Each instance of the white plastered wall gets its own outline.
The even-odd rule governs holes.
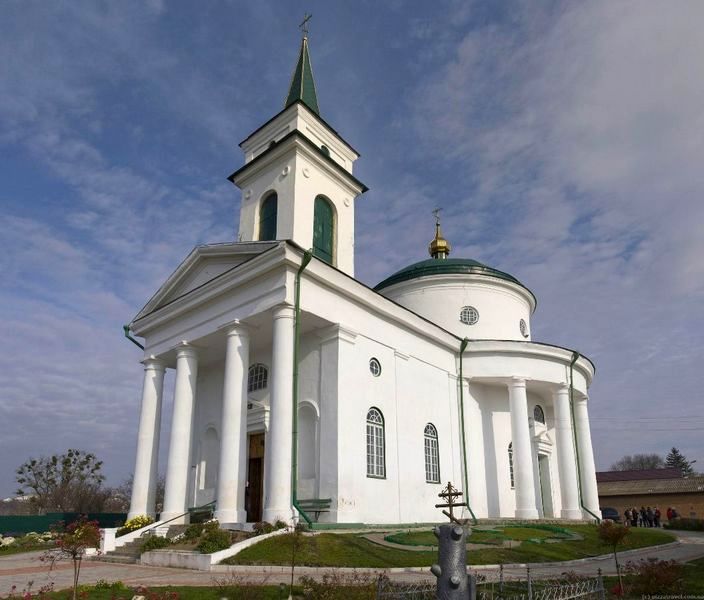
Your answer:
[[[520,286],[498,279],[485,276],[465,274],[422,277],[398,284],[382,290],[384,295],[462,338],[512,340],[530,340],[532,304],[528,292]],[[461,309],[466,306],[474,307],[479,312],[479,319],[474,325],[468,325],[460,321]],[[520,328],[521,318],[525,321],[527,328],[527,336],[522,335]]]

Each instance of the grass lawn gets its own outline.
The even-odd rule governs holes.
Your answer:
[[[499,545],[506,540],[513,540],[520,541],[536,539],[544,539],[561,535],[553,528],[521,527],[499,527],[491,530],[473,530],[469,542],[493,545]],[[386,536],[386,540],[396,543],[415,546],[437,546],[438,542],[432,530],[421,531],[401,532]]]
[[[341,534],[323,533],[315,536],[300,536],[296,556],[296,565],[316,566],[379,567],[429,566],[437,560],[437,553],[433,551],[409,551],[381,546],[363,538],[361,534]],[[536,543],[525,540],[519,547],[511,549],[489,546],[485,549],[468,551],[468,564],[485,564],[564,561],[610,553],[610,549],[599,542],[596,527],[591,525],[575,525],[568,528],[581,536],[582,540],[567,540],[555,543]],[[290,565],[292,552],[292,535],[284,535],[273,539],[265,540],[224,561],[223,564],[278,565]],[[621,549],[625,550],[666,543],[674,539],[672,535],[662,531],[647,529],[634,529],[629,535],[627,542]],[[525,529],[532,533],[532,528],[516,528],[508,527],[509,534],[514,535],[514,529]],[[421,533],[435,538],[430,530]],[[413,534],[412,540],[426,540]]]
[[[38,544],[34,545],[26,544],[13,544],[11,545],[0,548],[0,557],[35,551],[42,551],[51,549],[53,546],[45,544]]]

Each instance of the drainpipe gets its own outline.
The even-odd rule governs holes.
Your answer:
[[[298,358],[300,341],[300,286],[301,274],[311,261],[313,254],[311,249],[304,253],[301,265],[296,273],[295,284],[295,304],[293,366],[293,391],[292,395],[293,399],[292,450],[291,489],[291,499],[292,505],[312,529],[313,522],[310,517],[301,507],[298,503],[297,490],[298,440],[298,394],[299,362]]]
[[[459,353],[459,382],[460,404],[460,417],[463,467],[464,481],[465,499],[466,503],[473,520],[473,524],[477,525],[477,520],[469,503],[469,485],[467,461],[466,439],[465,430],[464,404],[463,383],[463,354],[469,342],[469,338],[464,338],[461,343]]]
[[[124,325],[123,328],[124,333],[125,337],[136,345],[141,349],[144,350],[144,346],[140,343],[134,338],[130,335],[130,326],[128,325]]]
[[[591,515],[595,519],[598,524],[602,519],[585,506],[582,493],[581,472],[581,463],[579,455],[579,448],[577,436],[577,431],[575,423],[574,404],[574,389],[573,380],[574,366],[580,356],[579,352],[573,351],[572,357],[569,367],[569,395],[571,420],[576,458],[578,481],[577,479],[579,498],[581,508]]]

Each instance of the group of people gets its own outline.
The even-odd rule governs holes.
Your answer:
[[[624,513],[624,521],[626,525],[637,527],[661,527],[661,512],[657,506],[653,508],[641,506],[640,511],[636,508],[626,509]],[[666,514],[669,521],[679,516],[675,508],[668,507]]]

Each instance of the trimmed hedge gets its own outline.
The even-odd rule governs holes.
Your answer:
[[[684,530],[695,531],[704,531],[704,519],[686,518],[677,518],[664,523],[664,529]]]

